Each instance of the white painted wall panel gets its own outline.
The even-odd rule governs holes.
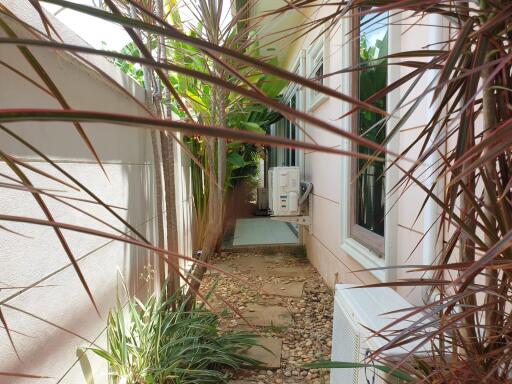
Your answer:
[[[20,372],[51,376],[49,380],[37,380],[43,383],[93,383],[85,377],[92,372],[95,384],[107,382],[107,366],[102,360],[88,353],[88,361],[77,361],[77,348],[89,347],[92,340],[105,347],[105,328],[108,311],[115,306],[117,291],[121,292],[120,273],[124,276],[132,294],[146,295],[154,288],[153,280],[146,279],[156,264],[153,255],[142,249],[119,242],[69,231],[64,232],[98,305],[101,317],[97,315],[66,255],[51,228],[18,223],[2,222],[5,226],[28,236],[24,238],[0,229],[0,303],[21,359],[17,360],[4,331],[0,331],[0,371]],[[104,175],[71,123],[25,122],[5,125],[39,148],[106,202],[126,209],[116,208],[116,212],[154,242],[156,212],[153,205],[154,191],[152,156],[149,131],[142,127],[104,124],[83,124],[103,163],[109,179]],[[144,102],[144,92],[110,63],[100,58],[94,58],[96,64],[131,91],[128,95],[65,53],[35,48],[34,53],[44,66],[70,105],[76,109],[103,111],[147,116],[140,104]],[[0,108],[61,108],[48,94],[1,66]],[[180,223],[180,250],[190,256],[190,218],[191,200],[190,189],[180,184],[189,182],[188,166],[179,164],[176,179],[181,188],[181,200],[177,207]],[[0,187],[0,213],[45,218],[30,194]],[[93,228],[111,233],[115,231],[83,214],[49,198],[44,198],[57,221]],[[43,171],[61,178],[66,178],[6,134],[0,132],[0,149]],[[42,84],[15,47],[0,45],[0,59],[15,67],[34,80]],[[83,191],[79,192],[27,170],[27,175],[36,187],[46,188],[62,195],[83,198],[88,197]],[[90,203],[70,200],[69,202],[123,231],[128,229],[101,207]],[[23,1],[0,0],[4,4],[14,7],[36,27],[38,18],[25,12],[32,8]],[[1,383],[26,383],[26,379],[1,377]],[[81,40],[60,25],[64,36],[76,42]],[[0,163],[0,173],[15,176],[5,163]],[[13,26],[21,37],[23,31]],[[12,182],[0,176],[2,182]]]

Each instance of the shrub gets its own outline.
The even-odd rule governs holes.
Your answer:
[[[243,355],[243,351],[258,344],[255,334],[243,332],[221,332],[219,326],[219,315],[213,313],[199,304],[187,312],[185,303],[178,299],[183,296],[181,291],[164,301],[165,294],[151,296],[145,304],[137,299],[130,299],[124,308],[119,302],[117,308],[111,311],[108,318],[108,350],[100,349],[91,350],[109,362],[110,371],[115,383],[131,384],[138,383],[186,384],[193,383],[224,383],[231,376],[227,369],[233,370],[256,365],[257,361]]]

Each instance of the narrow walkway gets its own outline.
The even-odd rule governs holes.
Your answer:
[[[266,255],[255,251],[242,253],[224,252],[219,260],[214,261],[216,266],[238,277],[234,278],[211,270],[207,275],[201,289],[206,293],[211,286],[216,286],[215,292],[235,307],[252,326],[248,325],[231,311],[223,321],[222,326],[231,329],[253,330],[261,335],[261,344],[273,352],[258,348],[252,348],[247,354],[264,363],[259,369],[238,373],[232,384],[275,383],[307,383],[324,384],[329,382],[328,373],[324,370],[307,370],[302,367],[306,363],[330,358],[332,326],[332,293],[305,257],[284,252],[276,254]],[[212,302],[217,309],[227,309],[221,300],[212,298]],[[240,279],[247,279],[250,284],[242,284]]]
[[[226,247],[240,247],[249,246],[272,245],[289,245],[298,243],[298,237],[296,232],[290,224],[284,222],[273,220],[268,217],[253,217],[249,218],[240,218],[236,220],[234,231],[231,238],[227,240]]]

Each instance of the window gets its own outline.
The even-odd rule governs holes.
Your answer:
[[[326,72],[325,63],[325,41],[323,37],[316,40],[312,45],[308,53],[308,78],[313,80],[321,85],[325,85],[325,80],[323,77]],[[325,95],[312,89],[308,89],[308,109],[314,109],[322,102],[328,98]]]
[[[268,167],[279,166],[300,166],[301,162],[301,158],[303,155],[302,151],[292,148],[274,147],[270,148],[268,158],[269,160]],[[277,136],[283,137],[292,140],[301,140],[300,130],[295,123],[283,116],[271,126],[271,134]],[[300,86],[296,84],[290,84],[283,94],[283,102],[292,109],[299,110],[303,110],[302,102],[303,102],[302,90]],[[304,52],[301,50],[290,70],[300,76],[304,76],[303,67],[304,69]]]
[[[358,159],[354,159],[352,169],[354,182],[352,196],[351,236],[382,257],[384,253],[385,188],[385,161],[370,161]],[[358,17],[354,21],[359,38],[355,39],[353,53],[354,65],[358,65],[363,69],[353,74],[353,93],[361,100],[366,100],[387,86],[387,62],[383,57],[387,55],[388,47],[388,13],[385,14],[370,14]],[[381,114],[361,109],[353,119],[353,131],[378,144],[382,144],[386,136],[386,124]],[[386,96],[371,101],[374,106],[386,111]],[[374,150],[360,145],[355,145],[354,149],[363,154],[375,155]],[[384,154],[378,154],[384,160]]]
[[[301,87],[296,84],[290,84],[284,93],[283,100],[286,105],[295,110],[303,110],[302,101],[303,99]],[[301,162],[302,151],[292,148],[280,148],[279,150],[278,160],[277,164],[281,166],[300,166]],[[280,135],[291,140],[301,140],[300,132],[295,123],[283,116],[279,123],[280,128],[279,129]],[[304,77],[304,51],[301,50],[290,69],[294,73]]]
[[[284,166],[298,166],[297,150],[294,148],[286,148],[284,156]],[[298,138],[296,125],[291,121],[285,118],[284,120],[285,124],[285,129],[284,136],[291,140],[295,140]],[[297,109],[298,88],[296,86],[291,94],[287,103],[286,103],[289,107],[293,109]]]

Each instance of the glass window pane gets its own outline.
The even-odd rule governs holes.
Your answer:
[[[292,109],[296,109],[296,94],[295,94],[291,97],[289,105]]]
[[[319,84],[323,84],[323,77],[322,79],[323,73],[323,63],[321,63],[316,70],[314,74],[315,79]]]
[[[364,69],[358,72],[358,95],[360,100],[365,100],[383,88],[387,86],[387,66],[386,59],[381,58],[387,55],[388,43],[387,14],[376,15],[371,14],[363,16],[360,20],[359,62]],[[355,223],[379,235],[384,236],[385,196],[384,161],[369,162],[365,160],[357,160],[356,212]],[[360,110],[358,116],[357,133],[377,143],[383,143],[386,133],[386,125],[379,121],[384,117],[379,114],[365,110]],[[386,96],[372,102],[381,109],[386,110]],[[374,156],[374,150],[363,146],[358,146],[358,152]],[[379,155],[384,159],[384,154]]]

